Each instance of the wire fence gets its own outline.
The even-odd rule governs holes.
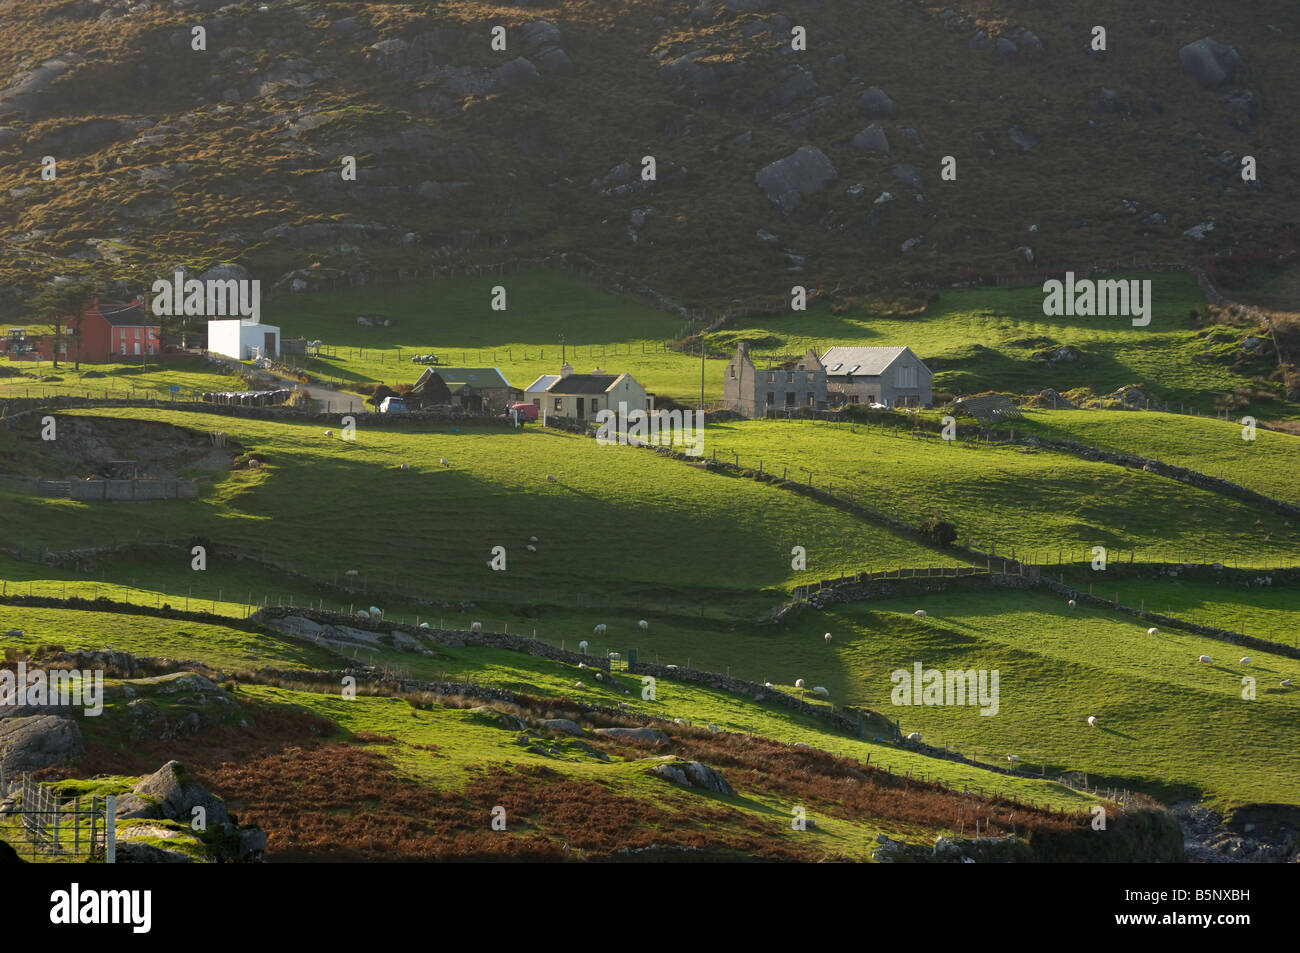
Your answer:
[[[56,795],[49,786],[36,782],[26,772],[15,780],[8,779],[0,767],[0,800],[17,796],[17,806],[0,815],[0,825],[21,836],[21,843],[32,860],[48,860],[69,861],[102,859],[105,853],[107,806],[105,799],[97,795],[67,798]],[[15,849],[20,848],[13,843],[18,838],[6,838]]]

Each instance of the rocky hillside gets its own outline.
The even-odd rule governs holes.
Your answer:
[[[1062,0],[883,0],[868,6],[848,0],[464,0],[389,2],[154,0],[0,0],[0,224],[5,312],[17,316],[30,288],[55,276],[87,273],[145,283],[176,266],[237,260],[267,283],[311,287],[321,276],[573,250],[697,306],[782,295],[794,281],[828,292],[1086,268],[1097,261],[1187,261],[1230,255],[1252,280],[1295,249],[1298,119],[1286,101],[1295,84],[1300,8],[1286,0],[1219,5],[1206,0],[1094,1],[1086,14]],[[1254,156],[1258,180],[1242,182],[1241,157]],[[955,158],[956,180],[940,175],[945,155]],[[642,179],[643,157],[654,156],[655,180]],[[358,163],[354,182],[341,175],[347,155]],[[504,27],[504,49],[494,49],[493,27]]]

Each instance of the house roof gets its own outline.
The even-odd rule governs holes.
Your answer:
[[[452,391],[462,386],[467,385],[476,390],[496,388],[510,388],[509,384],[502,373],[496,368],[462,368],[444,367],[438,366],[437,372]]]
[[[160,327],[160,322],[145,313],[143,309],[134,304],[114,304],[101,302],[98,306],[98,311],[110,325],[132,327]]]
[[[602,394],[607,391],[624,375],[600,374],[571,374],[558,379],[546,391],[553,394],[568,395]]]
[[[900,356],[909,350],[906,346],[886,347],[864,347],[836,346],[828,349],[820,358],[829,376],[879,376]]]
[[[541,375],[531,384],[526,389],[525,393],[541,393],[547,391],[556,381],[560,379],[561,375]]]

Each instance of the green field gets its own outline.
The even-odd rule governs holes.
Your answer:
[[[1019,556],[1038,563],[1088,560],[1092,546],[1101,545],[1143,561],[1236,561],[1251,565],[1300,564],[1300,528],[1265,509],[1228,499],[1152,474],[1047,451],[942,441],[937,435],[853,424],[806,421],[746,421],[711,424],[705,432],[705,450],[720,460],[788,476],[863,501],[917,525],[935,515],[955,523],[960,542],[969,538],[976,549]],[[1259,468],[1259,480],[1284,480],[1288,463],[1300,449],[1300,438],[1269,433],[1267,466]],[[1127,427],[1142,423],[1146,414],[1088,411],[1070,414],[1071,423],[1089,414],[1105,416],[1111,441],[1123,446]],[[1166,442],[1175,445],[1186,428],[1190,446],[1200,446],[1203,420],[1165,414]],[[1212,469],[1230,469],[1241,450],[1227,441],[1205,460]],[[1032,419],[1056,423],[1056,412],[1039,412]],[[1139,430],[1135,442],[1144,447],[1150,431]]]
[[[110,364],[82,363],[79,372],[72,362],[62,362],[56,370],[48,361],[39,365],[23,362],[9,362],[5,366],[13,375],[0,377],[0,397],[43,397],[64,396],[102,398],[159,399],[192,399],[204,392],[246,389],[241,379],[216,371],[212,365],[198,359],[185,359],[163,364],[116,363]],[[173,386],[180,388],[175,394],[169,389]]]
[[[1229,421],[1158,413],[1092,410],[1071,411],[1026,411],[1027,429],[1050,439],[1078,441],[1092,447],[1148,457],[1242,485],[1266,496],[1295,503],[1300,501],[1300,437],[1256,427],[1254,440],[1243,439],[1244,428],[1238,419]]]

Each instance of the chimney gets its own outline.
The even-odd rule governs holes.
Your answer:
[[[567,377],[573,373],[573,366],[566,362],[561,367],[560,372],[560,376],[562,379]]]

